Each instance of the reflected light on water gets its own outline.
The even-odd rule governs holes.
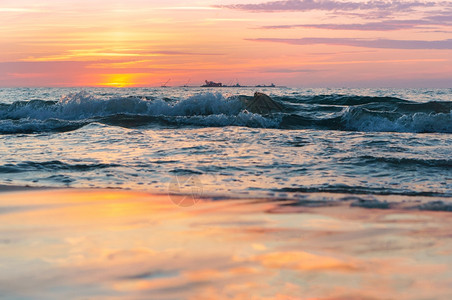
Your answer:
[[[210,201],[204,200],[191,207],[183,208],[175,205],[168,196],[116,190],[47,190],[28,192],[2,193],[0,200],[0,285],[3,294],[10,298],[58,299],[71,298],[75,291],[82,297],[104,299],[128,298],[139,299],[159,298],[164,299],[342,299],[384,298],[412,299],[417,297],[447,299],[452,281],[449,231],[449,213],[381,210],[373,210],[373,218],[366,218],[369,210],[342,206],[307,208],[302,212],[296,206],[291,212],[286,202],[285,210],[277,211],[278,202],[239,200]]]

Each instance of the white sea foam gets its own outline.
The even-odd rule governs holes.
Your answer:
[[[69,120],[78,120],[95,117],[112,115],[113,114],[137,114],[155,116],[161,115],[170,116],[186,116],[203,115],[222,114],[231,115],[238,114],[242,108],[240,101],[236,98],[225,98],[220,94],[214,94],[210,93],[195,95],[179,101],[164,101],[163,99],[149,100],[144,98],[130,97],[115,97],[107,99],[103,99],[90,94],[86,92],[80,92],[64,96],[56,103],[44,101],[17,102],[10,105],[8,109],[1,111],[0,115],[2,119],[7,118],[31,118],[39,120],[54,118]]]
[[[161,97],[152,99],[142,96],[112,95],[108,96],[83,92],[70,93],[55,101],[34,100],[30,101],[18,101],[11,104],[0,104],[0,120],[4,120],[0,133],[66,130],[72,126],[75,130],[78,124],[61,124],[62,121],[79,121],[85,124],[95,121],[104,121],[108,124],[130,127],[159,123],[176,125],[215,126],[240,126],[270,128],[288,128],[295,129],[312,128],[336,130],[375,132],[433,132],[452,133],[452,111],[449,102],[432,102],[420,103],[384,97],[352,96],[343,97],[328,95],[318,95],[311,98],[301,97],[298,101],[303,104],[288,110],[283,113],[264,116],[246,111],[238,97],[225,95],[220,93],[199,93],[194,95],[169,99]],[[338,105],[344,107],[342,114],[338,109]]]
[[[219,93],[208,93],[195,95],[181,100],[166,100],[160,99],[150,100],[145,98],[131,97],[115,97],[107,99],[95,96],[86,92],[81,92],[65,95],[57,102],[36,100],[27,102],[17,102],[9,105],[8,109],[0,111],[1,128],[0,133],[11,133],[30,132],[53,131],[70,126],[77,127],[83,121],[87,122],[104,117],[108,117],[111,124],[122,124],[124,116],[147,117],[159,117],[148,121],[152,122],[164,121],[171,124],[205,126],[223,126],[274,127],[278,127],[279,121],[248,112],[244,110],[241,103],[237,97],[226,98]],[[69,121],[79,121],[74,123]]]
[[[420,133],[425,132],[437,132],[452,133],[452,111],[449,113],[433,113],[417,112],[410,114],[404,114],[385,112],[376,112],[367,110],[360,107],[347,107],[344,111],[342,118],[347,130],[371,132],[416,132]]]

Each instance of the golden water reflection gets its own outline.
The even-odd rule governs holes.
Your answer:
[[[114,190],[55,190],[0,194],[0,290],[6,298],[61,299],[405,299],[449,299],[452,294],[452,266],[450,228],[450,213],[388,210],[372,210],[342,206],[299,209],[291,210],[289,206],[278,212],[279,204],[274,202],[241,200],[199,202],[193,207],[179,208],[167,196]]]

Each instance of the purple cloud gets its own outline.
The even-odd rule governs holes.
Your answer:
[[[369,31],[388,31],[412,29],[432,29],[432,27],[445,26],[449,27],[452,26],[452,10],[450,11],[445,11],[441,13],[427,16],[423,19],[409,20],[397,20],[393,19],[374,22],[361,23],[343,24],[299,24],[277,25],[262,26],[257,29],[281,29],[304,28],[309,28],[333,30],[346,30]]]
[[[425,30],[425,25],[435,25],[430,22],[426,21],[418,20],[409,20],[397,21],[389,20],[391,21],[373,22],[358,24],[360,23],[349,24],[306,24],[284,25],[263,26],[259,29],[281,29],[304,28],[314,28],[318,29],[339,30],[348,30],[371,31],[388,31],[408,29],[419,28],[424,28]]]
[[[429,16],[427,19],[432,22],[445,25],[452,25],[452,7],[450,7],[450,10],[444,11],[438,14]]]
[[[217,6],[215,7],[221,7],[225,8],[242,10],[254,12],[267,12],[290,11],[306,11],[315,10],[338,11],[367,10],[392,10],[403,11],[410,10],[417,7],[435,7],[442,3],[435,2],[407,1],[383,1],[379,0],[364,2],[358,2],[326,0],[287,0],[285,1],[274,1],[255,4],[237,4]],[[446,1],[446,6],[448,6]]]
[[[296,45],[305,45],[320,44],[335,45],[359,47],[370,48],[395,49],[452,49],[452,39],[432,41],[410,40],[373,39],[365,39],[343,38],[307,38],[293,39],[271,38],[259,38],[257,39],[246,39],[252,41],[282,43]]]

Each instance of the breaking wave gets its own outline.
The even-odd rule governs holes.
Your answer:
[[[441,112],[437,113],[431,112],[417,111],[410,113],[403,113],[387,111],[381,111],[371,110],[360,107],[348,107],[345,111],[342,117],[343,124],[347,130],[371,132],[371,131],[384,132],[406,132],[429,133],[441,132],[442,133],[452,133],[452,109],[448,112]]]
[[[452,102],[442,101],[434,101],[422,103],[391,97],[376,97],[332,94],[324,95],[289,97],[274,97],[274,99],[284,105],[286,111],[269,115],[264,115],[248,112],[236,96],[226,97],[219,93],[209,93],[199,94],[183,99],[158,99],[148,96],[136,97],[138,96],[102,98],[86,92],[67,94],[58,101],[33,100],[29,101],[17,101],[11,104],[0,104],[0,134],[52,132],[62,132],[75,130],[93,122],[116,126],[131,127],[154,126],[188,126],[209,127],[240,126],[264,128],[299,129],[311,128],[316,129],[377,132],[452,133]]]

